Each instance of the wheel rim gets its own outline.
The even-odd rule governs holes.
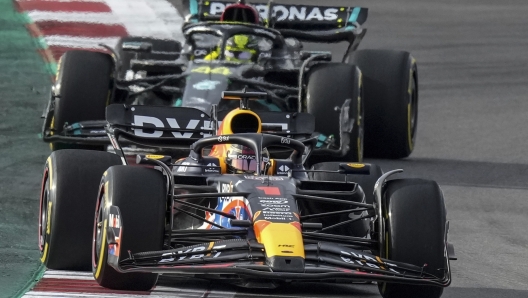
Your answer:
[[[93,240],[92,255],[93,267],[95,268],[98,266],[99,260],[102,256],[100,254],[101,250],[101,246],[104,245],[103,233],[104,211],[104,207],[102,203],[104,198],[104,184],[101,184],[99,192],[99,195],[97,203],[94,224],[94,229]]]
[[[41,191],[41,195],[39,221],[39,248],[41,255],[44,253],[44,247],[46,240],[46,232],[48,219],[49,195],[49,189],[48,168],[46,168],[44,172]]]

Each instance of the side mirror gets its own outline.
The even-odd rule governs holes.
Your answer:
[[[129,52],[133,52],[150,53],[152,50],[152,43],[146,42],[124,42],[122,45],[122,50],[125,51]]]

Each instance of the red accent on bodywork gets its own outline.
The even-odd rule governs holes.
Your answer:
[[[290,224],[294,226],[301,232],[302,232],[301,226],[299,222],[290,222]]]
[[[256,238],[260,238],[260,233],[272,222],[265,220],[259,220],[255,222],[253,226]]]
[[[232,21],[230,20],[225,20],[225,12],[231,9],[241,9],[253,11],[252,12],[255,18],[255,24],[258,24],[260,19],[260,17],[256,9],[251,6],[244,4],[240,3],[236,3],[226,7],[220,18],[220,21]]]
[[[258,189],[264,191],[265,194],[268,195],[281,195],[280,190],[278,187],[272,187],[266,186],[268,187],[255,187]]]

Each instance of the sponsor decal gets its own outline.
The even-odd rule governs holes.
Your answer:
[[[205,80],[198,83],[194,84],[193,83],[193,88],[197,90],[213,90],[215,89],[217,85],[221,83],[220,81]]]
[[[217,141],[220,142],[224,142],[229,141],[229,136],[225,136],[221,135],[222,136],[218,136]]]
[[[191,70],[191,72],[207,74],[219,74],[227,76],[231,74],[231,71],[226,67],[215,67],[205,66],[201,66]]]
[[[292,21],[308,21],[315,20],[322,21],[324,20],[329,21],[338,20],[338,8],[328,7],[308,7],[296,5],[297,6],[273,5],[272,17],[275,17],[277,21],[283,21],[287,20]],[[210,2],[208,14],[213,15],[221,15],[227,5],[231,3]],[[269,10],[269,6],[265,4],[254,5],[262,19],[267,19]]]
[[[259,203],[262,205],[266,204],[271,205],[277,205],[284,204],[288,204],[289,201],[288,200],[284,198],[280,198],[276,200],[272,200],[273,198],[271,197],[269,198],[264,198],[266,199],[259,198]]]
[[[228,185],[227,183],[222,183],[221,186],[221,192],[224,193],[231,193],[233,189],[233,186],[231,181]]]
[[[377,257],[373,258],[373,257],[352,252],[341,251],[341,254],[357,258],[357,259],[350,258],[343,256],[340,258],[345,262],[355,264],[372,268],[379,269],[388,270],[395,273],[401,273],[390,267],[397,267],[397,265],[388,262],[384,262]]]
[[[288,173],[291,169],[286,165],[282,165],[278,167],[278,169],[277,174],[280,175],[287,175]]]
[[[186,172],[187,170],[187,169],[186,165],[190,165],[190,162],[182,162],[180,165],[174,166],[177,167],[177,171],[175,172]]]
[[[287,221],[291,222],[295,220],[294,219],[291,211],[274,211],[262,210],[262,214],[264,219],[266,220],[273,221]]]
[[[233,185],[231,181],[228,185],[228,183],[222,183],[221,185],[220,192],[223,193],[231,193],[233,190]],[[229,202],[231,201],[233,197],[229,196],[230,197],[219,197],[220,201],[223,202]]]
[[[146,155],[146,158],[153,159],[157,159],[155,160],[161,159],[165,157],[164,155]]]
[[[209,163],[205,169],[204,167],[204,172],[207,173],[220,173],[220,169],[219,165],[218,165],[214,163]]]
[[[134,115],[134,123],[131,125],[145,127],[143,128],[135,128],[133,133],[137,136],[143,137],[158,138],[163,136],[163,131],[159,130],[154,130],[154,128],[165,128],[166,126],[162,120],[156,117],[150,116]],[[211,125],[211,121],[191,119],[185,126],[186,129],[212,130]],[[165,122],[170,128],[175,129],[179,129],[182,127],[175,118],[164,118]],[[176,138],[191,138],[194,133],[192,132],[170,132]],[[211,134],[204,133],[202,137],[210,136]],[[112,143],[114,142],[111,138]],[[144,131],[148,130],[149,132]]]
[[[279,244],[278,247],[283,247],[294,248],[295,246],[296,245],[283,244]]]
[[[285,137],[281,138],[281,144],[290,144],[290,142],[291,142],[289,138],[283,138]]]
[[[203,49],[195,49],[193,53],[194,53],[195,56],[204,56],[208,54],[208,51]]]
[[[209,254],[196,254],[196,252],[205,251],[206,247],[202,246],[198,246],[200,247],[191,248],[184,251],[180,251],[162,254],[162,260],[157,263],[159,263],[176,262],[185,260],[200,259],[204,258],[205,257],[216,258],[221,255],[221,252],[217,252],[213,255]],[[179,256],[177,260],[175,257],[172,257],[176,254],[187,254],[183,256]]]
[[[284,178],[282,177],[264,176],[255,176],[245,175],[244,178],[248,180],[264,180],[277,181],[284,180]]]
[[[117,228],[117,229],[121,228],[120,223],[120,216],[116,214],[109,214],[109,219],[108,226],[112,228]]]

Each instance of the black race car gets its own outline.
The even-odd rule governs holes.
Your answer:
[[[314,162],[327,158],[359,161],[363,160],[363,150],[367,156],[390,158],[407,157],[413,150],[417,127],[418,87],[416,62],[408,52],[380,50],[356,50],[366,31],[361,25],[366,21],[368,9],[358,7],[328,7],[269,4],[270,8],[261,4],[250,6],[242,2],[230,5],[226,2],[208,1],[198,3],[190,1],[190,13],[183,28],[184,42],[132,37],[124,38],[117,49],[108,49],[112,54],[82,51],[67,52],[60,60],[58,74],[49,105],[44,114],[43,140],[52,144],[52,149],[77,148],[104,150],[109,143],[104,131],[105,107],[113,103],[191,107],[201,111],[204,117],[178,119],[170,123],[150,122],[152,126],[168,125],[187,129],[178,137],[193,141],[210,134],[213,128],[202,120],[210,117],[214,105],[222,113],[226,113],[238,105],[231,100],[221,100],[221,92],[241,90],[264,92],[268,95],[253,105],[255,112],[309,113],[315,117],[315,135],[319,140],[314,152],[324,148],[325,154],[313,154]],[[332,62],[331,52],[303,51],[303,42],[335,43],[348,41],[348,48],[340,62]],[[292,130],[285,124],[288,120],[267,119],[262,115],[264,123],[275,123],[277,132],[287,133]],[[248,52],[232,50],[236,40],[250,39],[252,45]],[[185,156],[188,152],[186,145],[182,145],[183,153],[173,155]]]
[[[61,150],[53,152],[46,163],[42,184],[39,235],[42,262],[49,268],[68,270],[92,270],[97,283],[105,287],[124,290],[147,290],[154,286],[159,273],[215,280],[244,287],[273,288],[293,282],[332,282],[377,281],[383,297],[433,298],[441,296],[443,289],[451,283],[450,260],[454,258],[452,246],[446,242],[449,228],[442,192],[436,182],[422,179],[392,179],[401,169],[384,173],[375,164],[323,162],[308,168],[303,164],[318,143],[316,138],[308,138],[304,142],[288,137],[263,133],[262,119],[248,107],[250,99],[258,100],[262,93],[226,92],[223,97],[237,98],[242,105],[228,114],[218,129],[219,134],[202,138],[191,144],[189,157],[174,162],[170,155],[137,155],[135,165],[129,165],[120,145],[123,140],[146,146],[162,147],[181,146],[181,139],[175,137],[186,129],[172,127],[154,128],[137,126],[138,117],[158,118],[187,108],[111,105],[107,109],[108,125],[105,129],[116,154],[91,150]],[[245,147],[233,158],[256,167],[242,170],[234,165],[232,156],[219,153],[227,146]],[[293,153],[287,159],[268,159],[265,149],[282,146]],[[140,128],[159,135],[155,138],[135,133]],[[303,120],[313,127],[312,117]],[[213,113],[213,123],[219,119]]]

